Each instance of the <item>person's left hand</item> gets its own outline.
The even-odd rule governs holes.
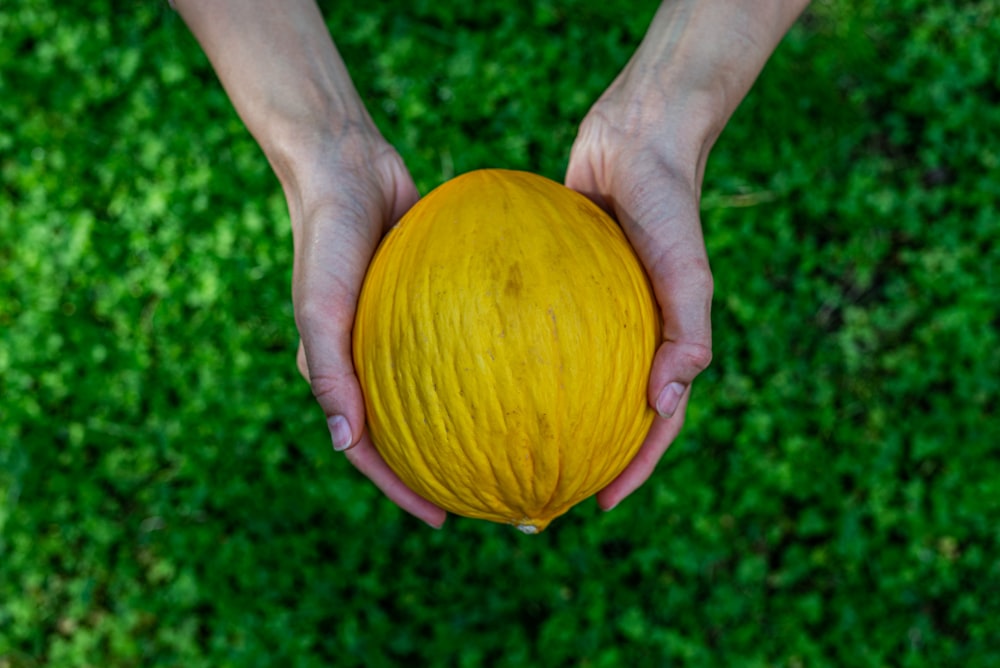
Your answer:
[[[596,496],[600,507],[610,510],[647,480],[682,426],[693,380],[712,360],[712,346],[710,313],[713,283],[702,235],[699,213],[700,190],[704,159],[699,152],[681,150],[684,144],[697,145],[695,137],[671,136],[664,131],[652,140],[641,123],[628,128],[622,118],[606,115],[611,105],[598,103],[582,124],[572,150],[565,181],[567,186],[586,195],[617,218],[650,278],[662,315],[662,338],[649,377],[648,400],[658,414],[640,450],[623,472]]]

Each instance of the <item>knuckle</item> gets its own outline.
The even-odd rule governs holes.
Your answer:
[[[686,280],[690,285],[695,286],[704,294],[710,298],[714,292],[714,277],[707,257],[703,255],[700,255],[686,259],[682,264],[682,270]]]
[[[327,375],[313,374],[309,379],[311,389],[314,396],[322,405],[334,399],[340,394],[343,384],[339,377]]]
[[[314,292],[304,291],[294,297],[294,314],[296,325],[300,332],[308,331],[317,324],[329,322],[334,311],[332,300]]]
[[[711,364],[713,357],[713,353],[711,347],[705,344],[691,343],[685,345],[682,353],[684,361],[689,365],[701,371],[705,369]]]
[[[352,320],[358,297],[358,291],[352,288],[342,277],[332,275],[321,277],[314,277],[293,282],[292,293],[295,321],[300,333],[311,329],[328,327],[332,324],[340,325]]]

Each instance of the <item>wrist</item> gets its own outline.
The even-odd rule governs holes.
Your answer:
[[[709,151],[782,37],[806,4],[808,0],[757,0],[742,2],[727,0],[675,0],[661,5],[635,54],[591,111],[619,126],[620,137],[635,139],[656,148],[673,162],[704,163]]]
[[[658,155],[665,162],[676,165],[697,165],[703,161],[721,132],[727,119],[720,111],[720,91],[675,83],[666,73],[657,73],[655,84],[650,73],[633,73],[627,67],[591,108],[587,121],[609,127],[616,138],[615,144],[642,148]]]
[[[327,29],[322,15],[314,0],[284,0],[280,4],[264,0],[236,0],[229,2],[197,2],[193,0],[177,0],[178,10],[207,54],[237,112],[270,161],[283,185],[295,184],[308,177],[307,172],[326,161],[329,156],[348,152],[346,146],[376,146],[382,138],[371,120]]]
[[[334,117],[322,122],[279,122],[272,125],[266,134],[256,135],[257,139],[274,172],[286,191],[291,189],[305,193],[316,189],[329,179],[329,173],[349,169],[358,169],[371,164],[374,158],[391,148],[365,112],[354,118]]]

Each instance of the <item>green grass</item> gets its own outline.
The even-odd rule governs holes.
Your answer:
[[[0,667],[165,666],[995,666],[1000,665],[1000,417],[1000,75],[996,65],[1000,12],[994,2],[818,2],[786,38],[717,144],[706,175],[703,220],[716,281],[714,363],[697,384],[687,426],[649,483],[609,515],[587,501],[535,538],[498,525],[454,518],[438,533],[398,511],[331,449],[321,415],[293,366],[297,340],[290,304],[291,241],[283,198],[264,158],[236,117],[198,47],[166,3],[58,3],[13,0],[0,13]],[[631,54],[656,5],[609,0],[599,3],[385,2],[359,13],[338,2],[324,13],[382,132],[399,148],[423,193],[456,173],[487,166],[528,169],[561,179],[578,120]]]

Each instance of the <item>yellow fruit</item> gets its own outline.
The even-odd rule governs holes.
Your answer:
[[[659,336],[658,311],[647,277],[619,226],[587,197],[531,172],[480,169],[444,183],[417,203],[388,234],[372,260],[359,301],[354,334],[354,361],[364,395],[370,436],[387,463],[410,488],[451,513],[515,525],[527,534],[541,531],[553,519],[610,483],[636,454],[655,416],[646,399],[647,382]]]

